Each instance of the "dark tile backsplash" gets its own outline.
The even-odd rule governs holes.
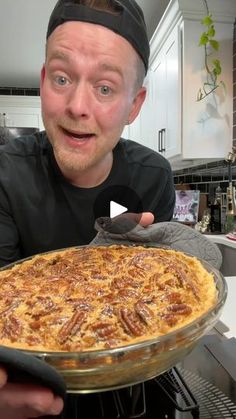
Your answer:
[[[229,166],[223,159],[222,161],[212,162],[205,165],[197,166],[194,167],[176,171],[174,173],[174,182],[176,185],[185,184],[189,185],[191,189],[197,189],[204,193],[209,193],[209,186],[213,187],[214,185],[215,189],[219,184],[223,192],[226,192],[229,180]],[[232,175],[232,180],[236,183],[236,162],[234,162],[231,167]]]
[[[38,88],[25,88],[7,87],[0,87],[0,95],[14,95],[33,96],[39,96],[40,94],[40,89]]]

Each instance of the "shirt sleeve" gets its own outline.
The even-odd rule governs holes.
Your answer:
[[[171,170],[166,170],[165,177],[163,174],[161,181],[159,181],[159,186],[161,183],[161,189],[160,186],[156,196],[153,200],[152,205],[152,211],[155,218],[154,222],[160,222],[169,221],[172,219],[175,205],[175,191],[172,172]]]
[[[19,241],[19,237],[16,225],[13,217],[11,213],[10,207],[7,196],[0,186],[0,267],[4,266],[17,260],[21,258],[21,255]]]

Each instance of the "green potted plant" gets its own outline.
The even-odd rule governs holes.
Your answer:
[[[216,38],[216,32],[214,22],[210,13],[208,5],[207,0],[203,0],[207,13],[204,17],[201,22],[204,27],[204,30],[201,34],[199,41],[199,46],[204,48],[204,65],[206,73],[206,80],[203,85],[198,91],[197,96],[197,101],[201,101],[220,87],[226,87],[223,81],[218,79],[222,71],[221,66],[221,61],[217,58],[212,59],[212,53],[219,50],[220,45]]]

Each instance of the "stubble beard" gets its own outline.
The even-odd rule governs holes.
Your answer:
[[[94,170],[98,165],[98,168],[102,166],[104,161],[106,167],[106,159],[112,151],[107,143],[102,145],[99,141],[99,146],[94,149],[92,154],[84,154],[79,152],[81,151],[66,148],[56,140],[60,138],[60,132],[59,132],[44,121],[45,126],[48,138],[53,148],[53,152],[58,165],[61,171],[64,175],[73,176],[88,173],[90,169]]]
[[[57,138],[60,138],[60,133],[56,130],[49,126],[45,120],[45,126],[48,138],[53,148],[53,152],[58,165],[62,172],[69,172],[73,173],[74,172],[79,173],[85,171],[96,164],[101,158],[103,154],[101,150],[96,150],[92,156],[80,154],[79,150],[76,150],[65,148],[62,144],[58,143]]]
[[[58,164],[60,168],[63,173],[79,174],[88,173],[90,169],[94,170],[97,166],[99,172],[99,167],[103,166],[103,161],[106,167],[106,160],[108,155],[113,152],[109,149],[106,149],[106,147],[96,149],[92,155],[82,155],[78,152],[65,149],[59,145],[55,144],[53,147],[54,151],[54,155]]]

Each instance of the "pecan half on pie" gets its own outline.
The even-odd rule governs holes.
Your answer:
[[[151,339],[175,330],[195,320],[213,306],[217,298],[217,293],[213,277],[196,258],[187,256],[181,252],[151,247],[112,245],[108,246],[75,248],[39,255],[0,272],[0,341],[2,345],[31,350],[56,351],[83,351],[117,347]]]

